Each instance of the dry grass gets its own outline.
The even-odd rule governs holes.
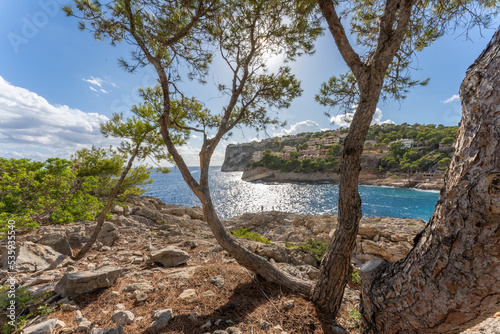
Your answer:
[[[74,302],[79,306],[84,317],[92,321],[94,327],[109,328],[118,326],[111,319],[117,304],[123,304],[126,310],[132,311],[135,316],[134,322],[124,327],[124,333],[182,333],[191,334],[212,332],[216,330],[223,330],[231,326],[236,326],[244,333],[279,333],[283,332],[300,334],[311,333],[330,333],[328,318],[318,313],[313,304],[299,295],[256,277],[231,259],[222,251],[216,252],[210,251],[211,246],[201,245],[194,249],[185,249],[193,256],[189,264],[179,268],[165,268],[143,265],[140,270],[136,270],[121,278],[111,287],[100,292],[75,298]],[[126,285],[139,282],[147,282],[155,288],[154,292],[149,293],[146,301],[138,304],[130,294],[121,291]],[[174,316],[167,327],[160,331],[153,331],[150,327],[154,311],[171,308]],[[76,329],[78,324],[75,320],[76,311],[66,312],[58,310],[49,316],[64,321],[67,327]],[[341,311],[341,317],[336,321],[347,326],[349,320],[347,315],[352,304],[347,302]],[[224,276],[225,284],[219,288],[210,283],[210,278],[217,275]],[[194,298],[182,299],[178,296],[186,289],[193,289],[197,292]],[[98,263],[103,254],[94,252],[88,255]],[[283,302],[293,300],[295,306],[289,310],[284,307]],[[175,274],[184,271],[190,271],[191,276],[182,278]],[[263,329],[261,325],[264,321],[272,325],[271,329]],[[200,328],[209,321],[213,324],[210,328]],[[113,290],[119,292],[118,296],[112,295]],[[189,317],[194,313],[198,315]]]

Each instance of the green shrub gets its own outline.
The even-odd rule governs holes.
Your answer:
[[[9,334],[14,332],[18,328],[24,325],[31,316],[38,315],[44,316],[51,313],[56,309],[53,307],[41,304],[53,293],[50,292],[36,296],[29,292],[26,287],[19,288],[15,290],[15,293],[10,293],[9,286],[2,286],[0,288],[0,320],[3,324],[3,333]],[[15,306],[16,317],[13,321],[7,317],[8,313],[8,308],[11,304],[11,300],[14,300]],[[30,306],[38,306],[36,314],[26,313],[26,312]]]
[[[304,245],[289,243],[285,243],[285,247],[290,248],[297,247],[301,249],[303,251],[311,254],[317,261],[321,261],[322,258],[326,253],[328,249],[328,245],[326,243],[313,239],[309,239]]]
[[[361,314],[358,309],[354,306],[351,309],[351,310],[348,315],[349,319],[350,319],[349,323],[354,327],[359,327],[360,325],[361,318]]]
[[[356,269],[355,268],[352,272],[349,280],[354,283],[360,285],[361,285],[361,277],[359,271]]]
[[[242,238],[253,241],[257,241],[266,244],[273,244],[270,240],[266,238],[261,236],[258,232],[250,232],[245,228],[241,227],[241,228],[237,230],[231,231],[231,234],[236,237]]]

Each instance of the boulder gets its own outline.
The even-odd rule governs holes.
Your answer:
[[[65,323],[56,319],[52,319],[45,321],[35,325],[25,328],[22,332],[22,334],[51,334],[55,331],[54,330],[58,328],[65,327]]]
[[[118,215],[124,215],[125,211],[124,207],[123,207],[119,205],[115,205],[113,209],[112,208],[112,212]]]
[[[62,262],[67,256],[55,251],[52,247],[43,245],[35,244],[32,242],[27,241],[16,248],[16,270],[19,272],[34,272],[48,269],[52,264]],[[3,268],[7,268],[7,248],[3,247],[0,251],[1,253],[0,258],[3,262],[1,264]]]
[[[122,334],[124,333],[122,324],[117,327],[113,328],[106,328],[108,329],[100,328],[94,328],[88,333],[91,334]]]
[[[55,292],[59,294],[63,297],[74,297],[83,294],[90,293],[103,288],[106,288],[112,285],[120,275],[124,269],[116,266],[104,266],[91,271],[86,271],[68,274],[65,274],[55,287]]]
[[[169,246],[152,252],[150,258],[148,262],[158,263],[166,267],[174,267],[186,263],[190,257],[188,253],[182,250],[175,246]]]
[[[152,329],[158,331],[161,329],[166,327],[171,319],[173,318],[173,314],[171,309],[167,309],[163,310],[158,310],[154,312],[153,317],[155,320],[151,325]]]
[[[134,314],[130,311],[116,311],[112,317],[112,320],[118,324],[119,325],[128,325],[132,323],[134,319]]]
[[[62,254],[70,256],[74,256],[73,255],[72,249],[68,241],[64,232],[62,231],[55,231],[47,233],[43,235],[41,239],[36,242],[36,243],[52,247],[53,249]]]

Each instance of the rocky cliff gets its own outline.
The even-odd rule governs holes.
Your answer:
[[[252,158],[252,154],[257,151],[262,151],[269,149],[276,151],[281,151],[285,145],[294,145],[306,139],[301,139],[295,136],[288,136],[290,137],[274,138],[269,138],[258,142],[254,141],[249,143],[235,144],[230,144],[226,147],[225,158],[221,170],[226,172],[233,171],[243,171],[245,167],[249,164]]]

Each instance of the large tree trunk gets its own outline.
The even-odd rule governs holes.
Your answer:
[[[361,201],[358,191],[358,185],[362,154],[365,140],[381,93],[386,71],[405,37],[414,2],[414,0],[387,0],[381,17],[380,32],[373,56],[367,64],[363,63],[351,46],[335,8],[336,2],[332,0],[318,0],[319,6],[342,57],[355,75],[360,94],[358,105],[349,129],[349,133],[344,142],[343,155],[341,166],[339,188],[339,223],[332,242],[327,253],[323,259],[317,283],[312,294],[312,298],[322,311],[329,313],[335,318],[342,302],[343,293],[349,277],[352,255],[359,226],[359,222],[362,216]]]
[[[379,261],[363,268],[362,328],[364,333],[457,333],[476,324],[500,310],[500,33],[499,29],[486,49],[469,69],[460,89],[463,113],[455,151],[435,213],[411,252],[406,258],[394,264]]]
[[[361,90],[360,102],[350,126],[349,132],[344,142],[343,155],[340,170],[338,213],[338,226],[328,250],[322,261],[318,279],[311,298],[319,308],[335,317],[341,305],[343,295],[350,273],[351,257],[355,247],[359,226],[359,222],[362,217],[361,200],[358,190],[358,183],[361,166],[361,157],[366,136],[377,105],[383,81],[383,72],[376,76],[370,76],[370,80],[360,81],[358,86],[368,88]]]

